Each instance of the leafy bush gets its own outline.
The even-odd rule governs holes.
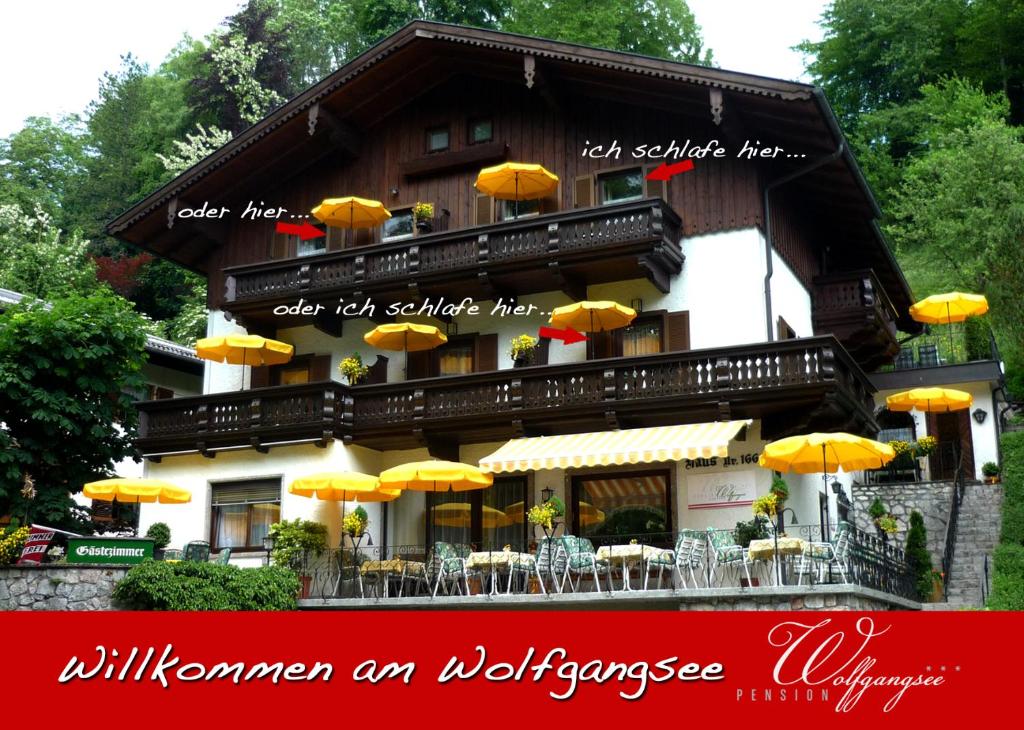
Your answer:
[[[870,515],[875,521],[884,516],[889,512],[880,499],[876,497],[870,506],[868,511]]]
[[[750,542],[755,539],[764,539],[768,537],[767,526],[766,527],[767,519],[762,514],[749,521],[745,521],[737,522],[735,532],[736,543],[745,548],[749,547]]]
[[[170,543],[171,537],[170,527],[166,523],[160,522],[156,522],[149,526],[145,534],[146,537],[153,539],[154,543],[154,549],[162,550]]]
[[[320,556],[327,549],[327,526],[320,523],[299,519],[287,520],[271,525],[269,534],[274,538],[274,547],[270,556],[273,564],[297,570],[301,568],[306,553]]]
[[[992,591],[990,595],[987,607],[995,610],[1012,610],[1019,611],[1024,610],[1024,546],[1011,544],[999,544],[994,551],[994,569]]]
[[[933,585],[932,566],[931,557],[927,547],[927,533],[922,515],[916,511],[912,511],[910,517],[910,526],[906,537],[905,552],[907,562],[915,578],[915,586],[920,600],[927,600],[932,591]]]
[[[786,500],[789,498],[789,490],[788,485],[784,478],[778,475],[775,475],[772,480],[772,484],[770,488],[770,492],[776,495],[778,506],[781,508]]]
[[[137,610],[202,611],[222,610],[247,611],[272,611],[293,610],[296,606],[296,598],[300,585],[297,576],[289,570],[278,567],[266,567],[245,569],[229,565],[217,565],[213,563],[146,561],[130,569],[114,589],[113,597],[120,607]]]

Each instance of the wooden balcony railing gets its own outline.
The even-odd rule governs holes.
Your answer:
[[[611,426],[713,420],[725,412],[730,417],[757,417],[803,407],[810,422],[819,403],[838,404],[827,413],[858,416],[861,422],[871,422],[871,387],[865,375],[833,337],[816,337],[740,346],[522,368],[354,387],[332,382],[265,388],[240,392],[141,403],[140,449],[147,454],[247,445],[263,447],[295,440],[326,440],[332,437],[381,449],[415,445],[416,434],[435,434],[461,443],[507,437],[522,431],[569,432],[602,420]]]
[[[524,264],[536,267],[538,258],[549,258],[563,264],[596,256],[605,257],[618,251],[625,255],[650,255],[670,273],[678,272],[683,259],[678,245],[682,223],[676,213],[660,199],[649,199],[612,205],[561,212],[464,229],[436,232],[397,242],[384,243],[313,256],[226,268],[225,306],[321,292],[348,288],[366,293],[378,288],[453,276],[480,269],[497,271]]]
[[[881,365],[891,363],[898,351],[896,323],[898,313],[875,274],[869,269],[815,277],[813,289],[813,325],[815,334],[833,334],[840,340],[858,362],[869,371]]]

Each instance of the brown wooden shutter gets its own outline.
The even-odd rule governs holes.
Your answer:
[[[656,197],[667,201],[667,181],[651,180],[646,180],[646,175],[657,166],[647,166],[642,170],[645,176],[644,183],[644,196],[650,198]]]
[[[618,355],[616,351],[616,340],[611,331],[604,331],[600,332],[587,333],[587,355],[588,359],[600,359],[614,357]]]
[[[554,191],[540,201],[540,213],[544,214],[558,212],[561,207],[561,184],[560,180]]]
[[[364,246],[372,244],[374,241],[374,236],[373,229],[364,228],[360,229],[354,229],[353,234],[354,246]]]
[[[573,196],[573,202],[574,208],[579,208],[592,207],[594,204],[594,177],[591,175],[579,176],[574,179]]]
[[[272,239],[271,256],[272,259],[281,259],[288,258],[290,253],[290,244],[289,237],[284,234],[274,234]]]
[[[548,363],[550,343],[552,341],[548,338],[539,338],[537,346],[535,350],[534,361],[534,365],[547,365]]]
[[[327,251],[333,251],[342,250],[344,247],[344,229],[333,227],[326,227],[327,237]]]
[[[260,366],[251,368],[250,388],[256,388],[267,387],[270,382],[270,370],[269,366]]]
[[[486,372],[493,371],[498,369],[498,336],[495,332],[491,334],[479,335],[475,338],[474,367],[474,372]]]
[[[370,384],[383,383],[387,383],[387,369],[389,358],[385,356],[378,355],[376,360],[373,364],[369,366],[369,372],[366,382]]]
[[[331,379],[330,373],[331,359],[331,355],[316,355],[311,358],[309,365],[309,382],[314,382],[325,381]]]
[[[478,194],[475,201],[474,216],[474,225],[484,225],[494,222],[494,200],[489,196]]]
[[[159,400],[174,398],[174,390],[160,386],[154,386],[153,389],[152,400]]]
[[[425,351],[411,352],[407,353],[407,365],[406,378],[407,380],[431,377],[432,373],[432,355],[434,351],[427,350]]]
[[[666,342],[668,351],[684,351],[690,349],[690,337],[689,314],[688,310],[687,311],[671,312],[665,315],[665,328],[667,332]]]

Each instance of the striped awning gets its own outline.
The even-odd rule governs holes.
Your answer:
[[[546,469],[634,464],[727,456],[729,443],[744,428],[752,422],[748,420],[679,425],[517,439],[512,440],[478,462],[482,471],[495,473],[516,472]]]

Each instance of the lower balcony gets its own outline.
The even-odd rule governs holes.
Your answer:
[[[817,334],[832,334],[838,338],[857,362],[869,373],[882,365],[891,364],[900,351],[896,327],[897,313],[874,273],[870,269],[815,277],[813,284],[813,329]]]
[[[876,431],[869,379],[834,337],[826,336],[728,347],[530,367],[353,387],[330,381],[140,403],[139,450],[149,458],[195,451],[213,456],[217,450],[251,447],[260,449],[301,442],[325,444],[333,438],[380,450],[426,446],[441,458],[462,443],[496,441],[527,435],[546,435],[742,418],[761,418],[761,432],[767,440],[806,430]]]

